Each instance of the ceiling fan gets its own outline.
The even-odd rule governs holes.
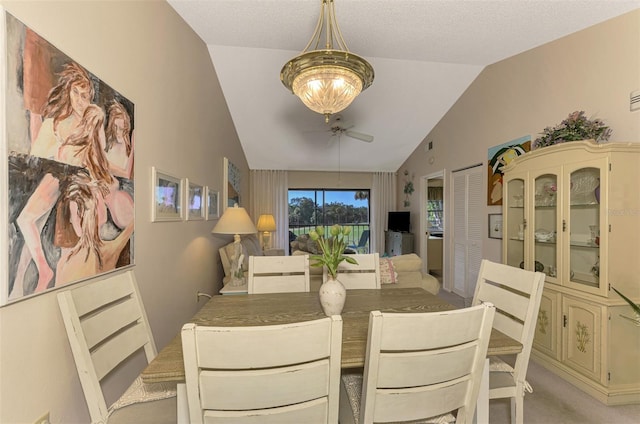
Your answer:
[[[335,137],[343,134],[349,137],[362,141],[370,143],[374,140],[374,136],[367,134],[350,130],[355,125],[345,123],[341,115],[337,115],[332,123],[329,131],[332,133],[330,141]]]

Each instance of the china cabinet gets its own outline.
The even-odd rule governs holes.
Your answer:
[[[592,141],[578,141],[542,148],[522,155],[505,167],[503,193],[503,262],[513,266],[545,272],[546,277],[532,353],[534,359],[606,404],[640,403],[640,328],[624,317],[634,316],[631,308],[612,290],[611,285],[636,302],[640,302],[640,143],[615,143],[597,144]]]

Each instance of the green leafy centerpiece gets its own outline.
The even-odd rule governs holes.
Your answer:
[[[546,127],[537,139],[533,143],[534,149],[571,141],[594,139],[597,142],[607,141],[610,138],[612,131],[602,120],[598,119],[591,120],[586,118],[584,111],[575,111],[559,124],[553,127]]]
[[[326,266],[327,270],[328,278],[321,286],[319,290],[319,298],[324,312],[326,316],[339,315],[342,311],[346,298],[346,290],[344,286],[337,278],[339,264],[344,261],[353,264],[358,264],[354,258],[344,254],[347,243],[346,237],[351,233],[351,227],[346,227],[336,224],[330,228],[329,233],[331,237],[327,240],[324,236],[324,228],[318,225],[315,230],[310,231],[309,235],[312,240],[316,241],[321,251],[321,254],[310,256],[311,266]]]
[[[343,255],[347,244],[346,238],[351,232],[351,227],[346,227],[336,224],[329,229],[330,239],[328,240],[324,238],[324,228],[318,225],[315,230],[311,230],[309,233],[310,238],[317,243],[322,253],[317,255],[311,255],[310,259],[314,261],[310,266],[326,266],[328,273],[331,278],[336,279],[339,265],[343,260],[353,264],[357,264],[356,259]]]

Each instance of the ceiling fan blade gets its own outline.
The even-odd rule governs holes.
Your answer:
[[[354,131],[345,131],[345,134],[350,137],[366,142],[371,142],[374,140],[374,136]]]
[[[346,131],[354,127],[355,125],[353,123],[349,123],[345,122],[346,123],[342,123],[341,128],[344,131]]]

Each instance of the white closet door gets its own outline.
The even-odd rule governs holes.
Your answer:
[[[476,172],[469,176],[468,181],[467,214],[467,236],[466,293],[465,298],[472,298],[474,294],[482,258],[482,252],[483,232],[486,227],[486,216],[484,213],[484,204],[486,197],[486,191],[483,186],[482,167],[478,167]]]
[[[453,224],[452,228],[453,240],[453,270],[452,274],[453,288],[453,292],[461,296],[465,296],[466,257],[467,233],[466,216],[467,210],[466,206],[467,186],[467,176],[461,171],[453,174]]]
[[[453,292],[466,298],[472,298],[474,291],[482,255],[483,208],[484,193],[483,186],[482,167],[479,166],[453,173],[453,229],[453,253],[452,270]]]

